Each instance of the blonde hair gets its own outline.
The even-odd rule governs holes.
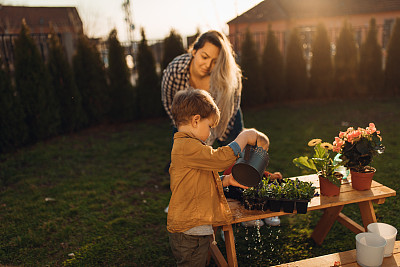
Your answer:
[[[217,126],[219,122],[220,116],[220,112],[218,108],[211,95],[206,91],[199,89],[188,88],[188,89],[182,90],[176,93],[173,100],[171,113],[176,126],[177,127],[190,123],[191,118],[196,115],[200,115],[201,119],[207,118],[211,118],[214,120],[213,127]]]
[[[218,31],[212,30],[203,34],[198,38],[193,46],[192,50],[197,50],[203,47],[206,42],[208,42],[220,48],[219,55],[210,77],[210,88],[209,92],[214,99],[221,113],[220,118],[220,122],[217,127],[214,128],[209,139],[213,142],[216,138],[220,138],[224,133],[233,114],[234,110],[235,102],[241,94],[241,76],[242,78],[240,67],[236,64],[234,51],[231,44],[226,36]]]

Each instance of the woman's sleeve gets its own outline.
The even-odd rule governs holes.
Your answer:
[[[171,112],[172,103],[174,95],[175,95],[176,89],[174,85],[174,74],[170,65],[164,71],[161,86],[161,92],[162,102],[165,110],[169,117],[173,120]]]

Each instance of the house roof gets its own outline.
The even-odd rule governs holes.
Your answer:
[[[387,12],[394,11],[400,11],[400,0],[265,0],[241,15],[228,22],[228,24],[236,24],[247,23],[264,22],[281,20],[327,17],[350,15]]]
[[[19,32],[23,18],[31,29],[31,33],[50,26],[50,22],[55,28],[57,27],[61,32],[63,28],[67,27],[74,31],[81,31],[82,27],[82,22],[78,13],[75,7],[38,7],[16,6],[0,6],[0,32],[11,33]]]

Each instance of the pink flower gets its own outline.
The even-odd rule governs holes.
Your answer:
[[[370,126],[366,128],[367,135],[368,134],[372,134],[377,131],[375,126],[374,123],[370,123],[369,125]]]
[[[342,132],[342,130],[339,134],[339,138],[343,138],[345,136],[346,132]]]
[[[344,143],[344,141],[338,137],[335,137],[335,141],[333,143],[333,149],[331,149],[335,152],[339,152]]]
[[[348,137],[347,141],[351,143],[353,143],[353,137],[352,136],[348,136]]]

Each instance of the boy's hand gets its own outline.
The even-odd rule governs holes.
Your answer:
[[[238,136],[235,140],[238,143],[242,150],[244,149],[244,148],[247,144],[251,145],[255,145],[257,141],[257,146],[259,146],[268,151],[269,147],[269,140],[267,136],[263,133],[258,131],[255,129],[244,129]]]
[[[232,175],[233,174],[227,174],[229,175],[225,175],[222,181],[223,186],[226,187],[230,185],[232,186],[239,187],[244,189],[248,189],[249,187],[241,185],[241,184],[236,181]]]
[[[257,146],[261,147],[265,150],[268,151],[269,147],[269,140],[268,138],[264,133],[257,131],[258,136],[257,137]]]

